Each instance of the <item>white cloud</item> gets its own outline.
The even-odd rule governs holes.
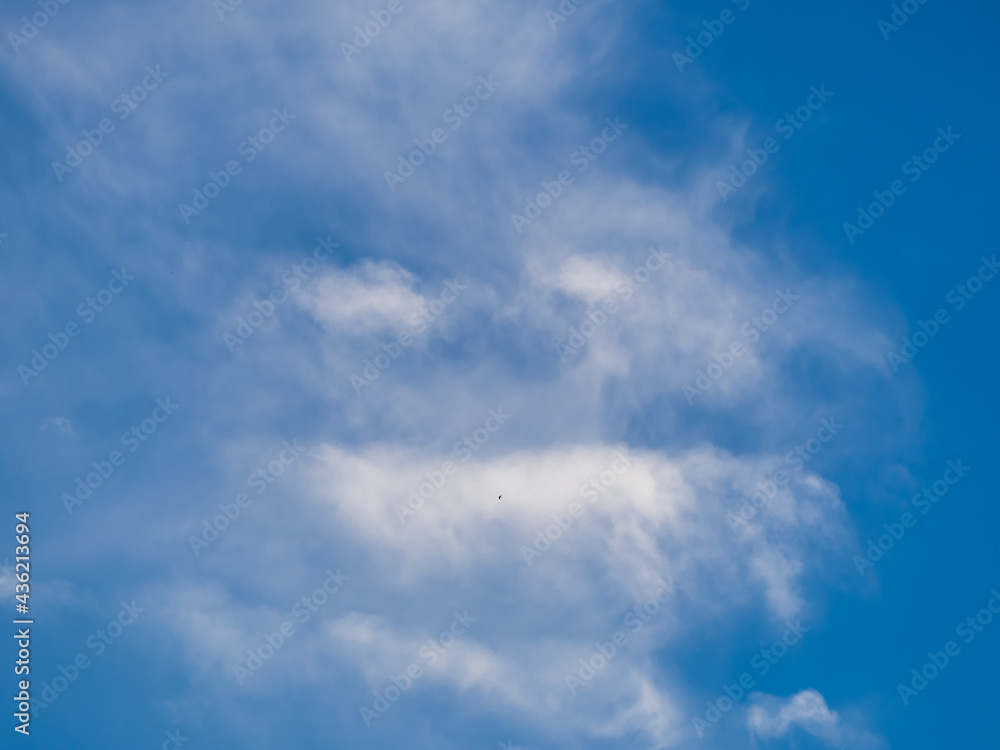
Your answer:
[[[396,263],[366,260],[355,269],[343,269],[327,273],[299,294],[300,301],[332,334],[349,336],[366,335],[387,330],[405,328],[409,317],[427,306],[424,297],[414,291],[415,277]]]
[[[781,495],[791,506],[791,517],[759,517],[755,532],[735,535],[724,518],[771,468],[775,461],[740,459],[707,448],[675,456],[649,451],[632,451],[642,459],[619,476],[609,470],[618,459],[614,446],[593,445],[568,447],[464,460],[456,453],[441,457],[425,451],[373,448],[359,452],[328,446],[320,451],[313,492],[317,502],[331,511],[330,524],[351,526],[372,544],[402,555],[399,575],[414,576],[444,568],[525,562],[520,550],[574,502],[582,506],[582,514],[535,566],[541,578],[551,574],[553,557],[573,569],[588,560],[599,564],[635,598],[646,592],[648,585],[671,575],[679,579],[732,570],[731,563],[742,558],[750,573],[732,580],[710,576],[713,587],[740,589],[747,585],[765,596],[776,618],[786,618],[802,611],[798,588],[810,539],[836,546],[839,527],[843,543],[846,517],[835,487],[819,480],[813,485],[799,479]],[[610,488],[584,490],[584,482],[603,471],[616,478]],[[444,482],[427,501],[411,497],[411,490],[432,489],[427,473]],[[439,468],[447,458],[457,465],[453,476],[447,479]]]
[[[784,738],[796,727],[822,740],[828,747],[857,749],[882,747],[883,743],[881,738],[849,724],[835,711],[830,711],[822,694],[812,688],[800,692],[783,701],[773,696],[754,694],[750,697],[754,703],[747,715],[748,727],[753,735],[765,741]]]

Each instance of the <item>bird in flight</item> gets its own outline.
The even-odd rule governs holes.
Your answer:
[[[499,495],[498,497],[498,501],[500,499],[502,499],[502,495]]]

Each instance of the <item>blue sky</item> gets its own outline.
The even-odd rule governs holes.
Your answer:
[[[791,748],[985,747],[995,735],[993,667],[1000,652],[995,493],[995,289],[996,8],[982,3],[833,4],[806,8],[738,2],[277,2],[136,4],[14,1],[0,11],[2,371],[2,504],[9,529],[0,559],[14,562],[14,512],[31,512],[32,735],[8,741],[36,747],[290,747]],[[3,569],[0,594],[14,613],[14,572]]]

